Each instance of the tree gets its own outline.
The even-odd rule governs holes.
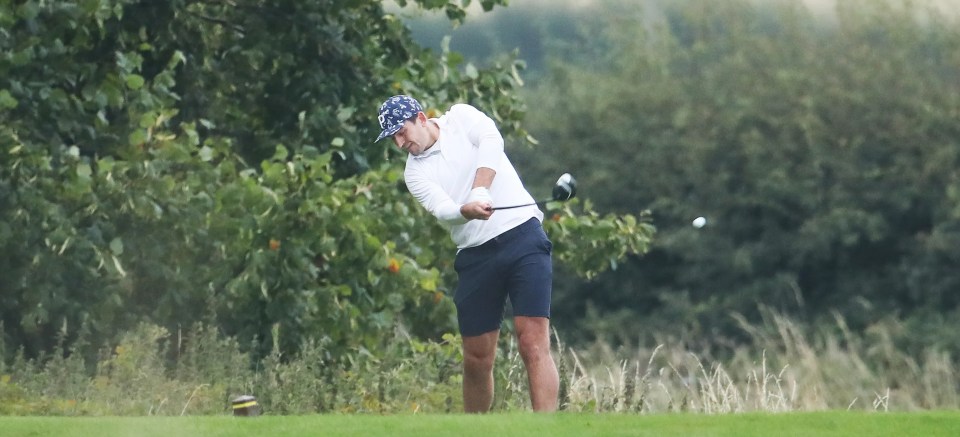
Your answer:
[[[646,258],[631,257],[617,273],[563,290],[559,311],[572,311],[603,334],[625,342],[661,326],[688,326],[708,344],[718,336],[736,336],[738,330],[730,312],[758,317],[758,304],[809,319],[832,318],[831,311],[839,311],[857,328],[892,314],[923,320],[929,313],[955,313],[959,302],[946,290],[957,285],[958,276],[946,267],[956,262],[957,208],[957,128],[951,119],[960,106],[958,47],[960,35],[951,21],[907,2],[846,2],[837,9],[836,23],[823,21],[792,2],[772,3],[695,1],[612,12],[607,46],[618,48],[602,59],[588,58],[556,65],[549,81],[530,93],[530,130],[552,151],[529,160],[542,171],[562,165],[580,174],[583,187],[604,187],[591,193],[599,209],[635,213],[649,208],[660,233]],[[705,215],[709,224],[699,231],[690,226],[690,219]],[[955,345],[951,338],[930,336],[919,342]]]
[[[494,115],[503,132],[524,142],[523,105],[515,93],[521,64],[511,59],[481,69],[454,53],[425,51],[411,41],[408,30],[377,1],[184,1],[91,0],[82,2],[30,1],[0,6],[0,74],[0,189],[0,314],[11,352],[22,346],[30,357],[51,349],[59,331],[77,332],[79,325],[106,341],[143,320],[175,329],[204,320],[264,353],[276,339],[284,351],[294,351],[306,337],[325,338],[331,352],[360,348],[375,350],[399,323],[422,337],[438,336],[453,327],[449,297],[448,238],[424,214],[398,186],[400,171],[389,147],[370,146],[378,128],[373,111],[384,97],[397,93],[416,94],[432,112],[454,101],[470,102]],[[588,228],[623,223],[594,245],[614,254],[642,248],[649,235],[638,232],[633,218],[587,216],[569,226]],[[419,7],[443,9],[452,20],[463,20],[469,1],[456,3],[417,0]],[[483,0],[486,11],[505,2]],[[583,264],[584,272],[604,268]]]

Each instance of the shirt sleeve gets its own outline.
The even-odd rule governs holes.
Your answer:
[[[408,189],[415,198],[426,210],[437,218],[441,223],[452,226],[467,223],[468,220],[462,216],[460,209],[461,205],[456,202],[444,191],[440,185],[422,176],[416,167],[411,168],[407,168],[404,173],[404,178]]]
[[[464,104],[458,104],[451,107],[451,113],[456,116],[471,143],[478,147],[477,169],[485,167],[498,172],[504,152],[504,140],[493,119],[472,106]]]

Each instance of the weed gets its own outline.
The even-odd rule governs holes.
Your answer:
[[[0,363],[0,415],[213,415],[230,413],[230,400],[241,394],[255,395],[266,414],[353,413],[437,413],[461,411],[461,338],[449,333],[437,342],[413,338],[401,327],[375,351],[360,349],[334,354],[339,349],[323,336],[305,341],[294,356],[280,354],[281,333],[278,326],[272,332],[274,348],[269,355],[255,361],[235,340],[202,323],[172,334],[163,328],[143,323],[114,344],[105,346],[94,363],[85,362],[77,351],[90,346],[89,334],[82,325],[69,349],[64,346],[68,328],[65,324],[59,334],[61,346],[51,355],[28,360],[21,349],[8,361]],[[815,411],[829,409],[884,411],[960,408],[955,363],[949,354],[932,348],[917,357],[897,349],[891,339],[898,326],[893,320],[878,323],[862,335],[852,334],[838,315],[836,329],[811,331],[776,313],[766,312],[762,324],[751,324],[741,317],[737,319],[753,342],[731,350],[723,361],[710,360],[707,352],[687,350],[683,342],[660,343],[651,348],[614,349],[601,343],[574,350],[553,333],[560,380],[560,409],[572,411],[640,414],[670,412],[704,413]],[[529,410],[526,373],[513,335],[502,335],[495,364],[495,411]]]

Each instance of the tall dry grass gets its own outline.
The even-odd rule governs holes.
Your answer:
[[[418,341],[399,328],[387,347],[376,354],[363,350],[332,358],[324,341],[308,341],[297,356],[284,356],[277,351],[259,360],[251,359],[234,339],[222,337],[216,329],[199,325],[186,332],[170,333],[160,327],[143,325],[123,337],[116,345],[107,345],[96,363],[85,363],[68,349],[42,359],[26,360],[20,353],[12,362],[0,363],[0,415],[195,415],[230,414],[230,399],[245,393],[255,395],[267,414],[348,413],[437,413],[462,411],[459,336],[448,335],[440,342]],[[811,330],[780,314],[767,310],[759,323],[737,319],[750,340],[722,353],[691,349],[682,341],[663,341],[650,346],[614,349],[604,342],[574,349],[555,337],[555,354],[561,375],[561,405],[565,410],[640,414],[674,412],[714,414],[749,412],[780,412],[843,409],[878,411],[940,409],[956,409],[960,404],[954,359],[946,352],[930,348],[916,356],[898,348],[893,339],[901,328],[894,319],[878,323],[861,333],[853,333],[838,314],[833,329]],[[514,339],[505,331],[496,363],[494,411],[529,410],[526,374]],[[275,343],[281,333],[274,331]]]
[[[812,411],[834,409],[882,411],[909,411],[931,409],[954,409],[960,406],[955,362],[948,352],[928,348],[918,357],[896,347],[892,339],[901,326],[893,320],[877,323],[859,335],[851,332],[840,315],[835,315],[836,329],[818,331],[813,334],[789,318],[767,310],[762,324],[751,324],[741,316],[735,316],[752,341],[731,351],[727,360],[711,360],[708,352],[691,350],[682,343],[665,343],[650,347],[615,350],[602,343],[574,351],[560,345],[558,353],[566,385],[563,401],[567,408],[576,410],[654,413],[680,411],[707,413]]]

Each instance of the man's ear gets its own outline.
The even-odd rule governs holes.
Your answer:
[[[417,119],[418,123],[422,125],[425,124],[428,119],[425,113],[421,111],[417,115]]]

